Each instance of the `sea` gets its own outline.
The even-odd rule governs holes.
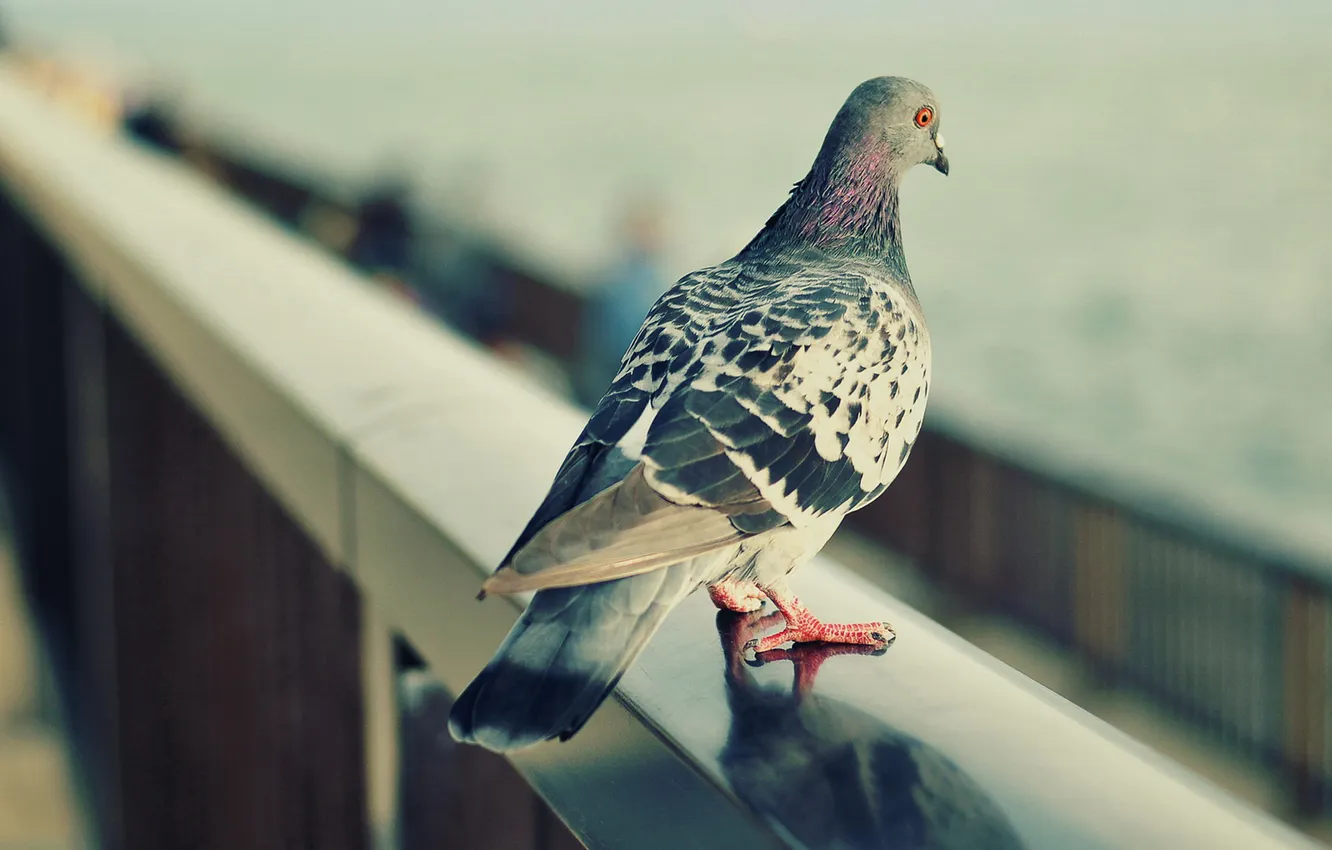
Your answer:
[[[1213,527],[1332,571],[1332,13],[1327,3],[1131,3],[1117,11],[1087,4],[906,3],[683,2],[639,16],[609,2],[467,4],[418,0],[206,3],[201,0],[10,0],[3,23],[11,36],[169,96],[202,131],[350,187],[393,173],[411,178],[418,202],[487,229],[571,287],[586,286],[613,254],[616,215],[630,196],[656,196],[667,213],[667,278],[728,257],[758,229],[808,167],[834,112],[855,83],[888,72],[915,77],[937,92],[952,174],[918,168],[903,188],[907,260],[930,323],[936,353],[930,420],[1038,468]]]

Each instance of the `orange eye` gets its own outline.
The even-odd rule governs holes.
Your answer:
[[[915,122],[917,126],[923,128],[929,125],[934,116],[932,108],[928,106],[924,106],[919,109],[915,116]]]

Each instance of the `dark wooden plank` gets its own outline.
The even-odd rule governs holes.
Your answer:
[[[479,850],[544,850],[541,841],[544,806],[505,758],[480,748],[456,744],[446,731],[451,698],[440,686],[425,682],[420,672],[400,676],[400,832],[402,850],[438,850],[442,848],[465,848]]]
[[[335,570],[122,329],[110,329],[107,350],[112,537],[117,648],[117,721],[125,848],[363,848],[367,846],[359,645],[359,600],[349,581]]]

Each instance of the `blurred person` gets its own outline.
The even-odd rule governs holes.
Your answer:
[[[419,261],[424,271],[422,283],[423,295],[429,309],[445,322],[499,354],[512,351],[513,288],[503,269],[503,250],[492,243],[489,235],[498,229],[493,206],[495,199],[495,177],[485,160],[461,159],[431,208],[437,210],[440,217],[428,226],[431,232],[419,240]]]
[[[450,225],[437,223],[421,236],[418,246],[419,288],[423,307],[438,319],[458,331],[484,343],[502,338],[507,328],[507,300],[503,298],[503,279],[495,273],[489,256],[475,236]]]
[[[140,143],[171,155],[179,155],[182,147],[173,113],[160,98],[150,96],[142,98],[131,98],[125,107],[121,121],[122,130],[126,135]]]
[[[413,218],[409,207],[407,182],[395,177],[381,179],[358,203],[356,213],[357,227],[348,252],[349,261],[396,295],[416,305],[420,305],[420,299],[410,282],[414,233]]]
[[[182,116],[182,105],[186,97],[169,69],[155,66],[131,68],[118,74],[123,81],[119,88],[119,131],[140,144],[172,156],[181,156],[186,146],[187,137]]]
[[[641,197],[632,200],[626,205],[619,223],[620,254],[600,284],[587,299],[580,331],[580,354],[575,383],[579,400],[587,406],[597,401],[616,375],[622,358],[652,305],[666,289],[669,282],[661,268],[664,228],[664,213],[656,199]]]

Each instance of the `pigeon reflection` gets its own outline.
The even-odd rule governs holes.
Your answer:
[[[1005,850],[1024,846],[1004,814],[980,786],[938,751],[847,704],[817,694],[812,687],[820,665],[836,654],[883,654],[868,646],[809,644],[763,653],[761,661],[746,662],[743,649],[746,639],[780,624],[781,615],[737,615],[722,611],[716,621],[726,659],[726,688],[733,721],[720,760],[735,793],[748,805],[808,848],[929,848]],[[790,659],[795,670],[792,689],[759,686],[749,666]]]

